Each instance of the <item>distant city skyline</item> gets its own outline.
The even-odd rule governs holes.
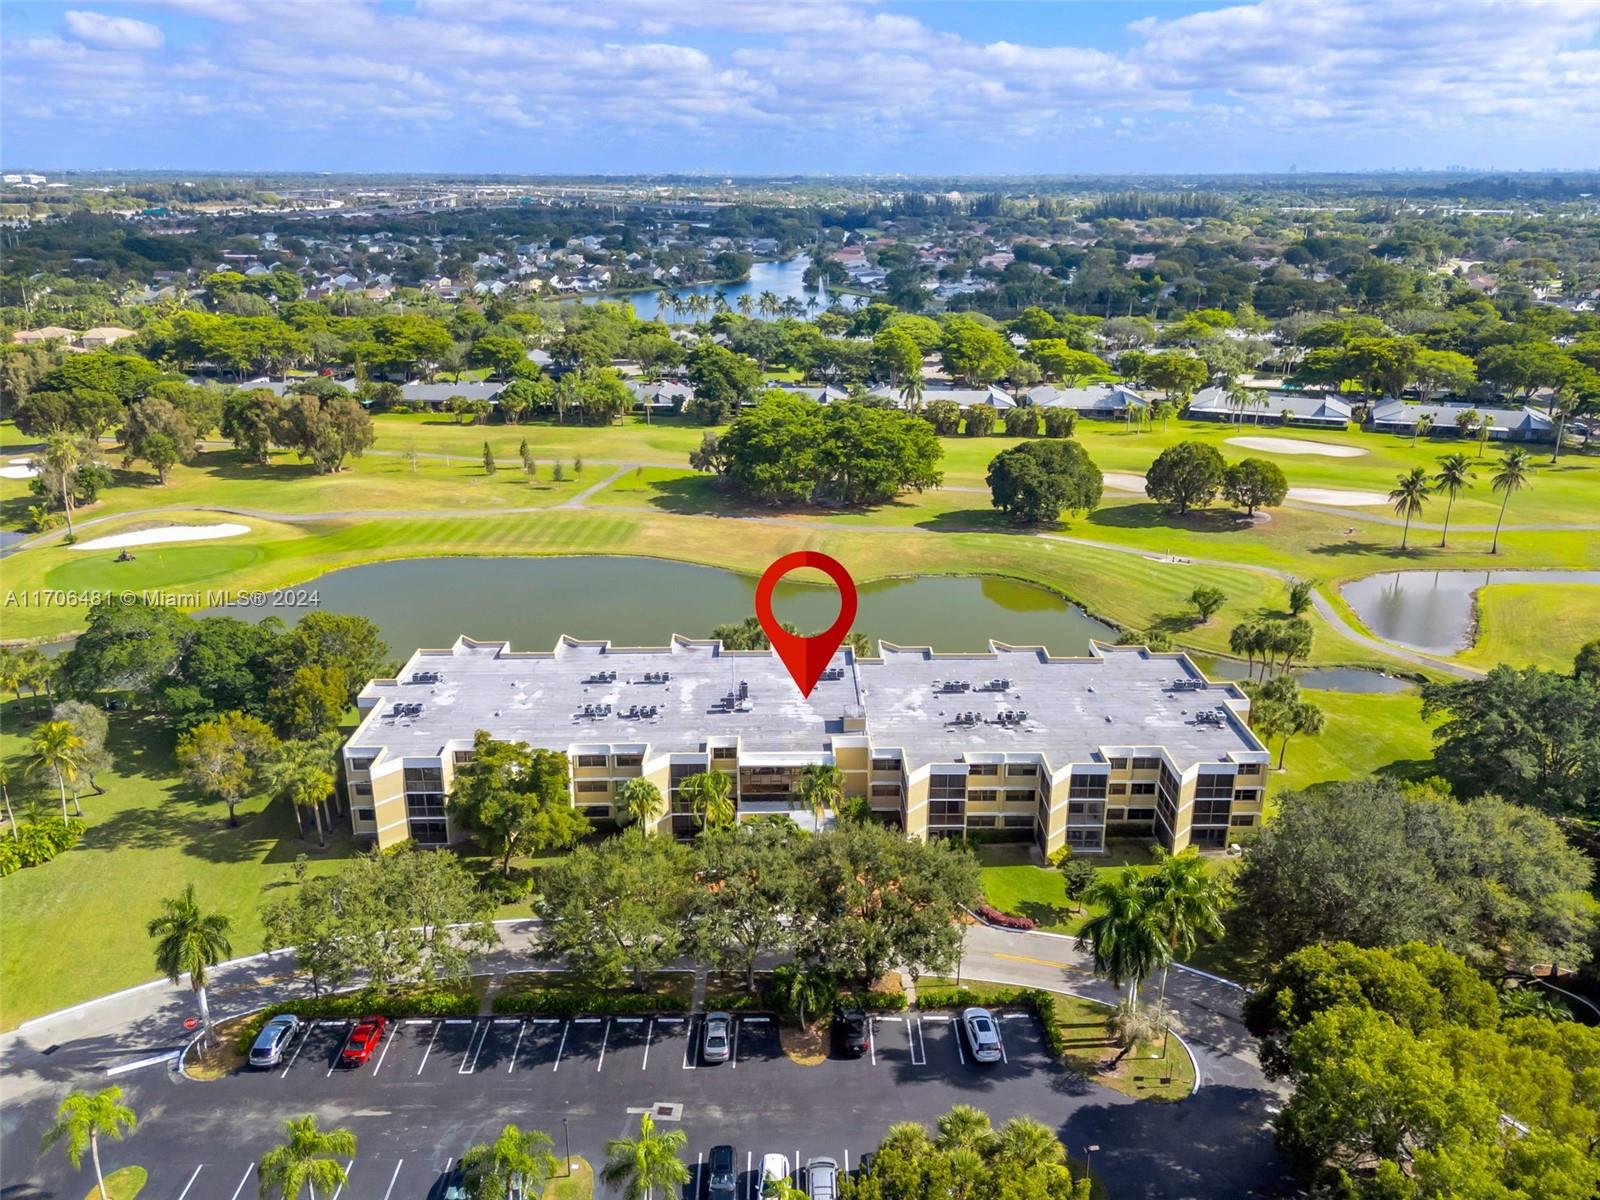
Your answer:
[[[1407,170],[1585,170],[1600,159],[1600,4],[1436,0],[1388,6],[1339,0],[1261,0],[1257,3],[867,3],[856,0],[731,4],[710,0],[539,0],[155,0],[115,3],[6,3],[1,130],[7,168],[607,174],[813,175],[1194,174]]]

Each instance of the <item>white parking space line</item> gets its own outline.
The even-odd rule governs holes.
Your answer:
[[[180,1193],[177,1200],[184,1200],[199,1174],[203,1168],[203,1164],[197,1166]]]
[[[911,1061],[913,1065],[926,1065],[927,1061],[925,1041],[920,1017],[914,1019],[908,1018],[908,1037],[911,1053]]]
[[[425,1067],[426,1063],[443,1022],[436,1022],[429,1040],[428,1046],[416,1073],[419,1077]]]
[[[688,1020],[688,1036],[685,1046],[684,1057],[682,1065],[683,1069],[696,1069],[694,1058],[695,1038],[694,1034],[696,1017],[691,1016]]]
[[[331,1077],[334,1069],[342,1062],[344,1051],[348,1047],[356,1027],[352,1024],[345,1036],[338,1053],[331,1062],[325,1077]]]
[[[469,1074],[473,1073],[484,1043],[486,1042],[490,1028],[490,1022],[483,1022],[478,1030],[474,1030],[474,1040],[469,1042],[470,1057],[465,1057],[461,1066],[458,1070],[458,1074]]]
[[[353,1169],[354,1158],[353,1158],[346,1164],[345,1171],[346,1180],[338,1185],[332,1195],[332,1200],[337,1200],[342,1192],[344,1186],[344,1182],[348,1182],[348,1177]]]
[[[235,1191],[232,1195],[231,1200],[237,1200],[246,1183],[249,1179],[251,1174],[255,1169],[255,1164],[253,1161],[246,1169]]]
[[[520,1050],[520,1045],[527,1028],[527,1023],[522,1023],[514,1046],[513,1052],[508,1062],[507,1071],[509,1074],[514,1069],[517,1056]]]
[[[432,1018],[413,1018],[405,1020],[407,1025],[426,1025],[434,1023]]]
[[[390,1182],[382,1200],[390,1200],[390,1196],[394,1188],[399,1173],[404,1160],[402,1159],[397,1161]]]
[[[730,1069],[736,1069],[738,1064],[738,1051],[739,1029],[742,1022],[736,1019],[733,1023],[733,1028],[731,1052],[729,1059]]]
[[[756,1200],[758,1195],[757,1182],[754,1177],[753,1166],[753,1153],[747,1151],[747,1175],[750,1180],[749,1192],[750,1194],[750,1200]]]
[[[381,1071],[388,1052],[399,1034],[398,1027],[392,1034],[386,1033],[379,1059],[373,1069],[372,1073],[375,1077]]]
[[[596,1069],[597,1073],[602,1069],[605,1054],[608,1042],[611,1023],[608,1019],[605,1025],[602,1042],[599,1052]]]
[[[849,1151],[846,1149],[843,1156],[843,1168],[844,1174],[847,1178],[850,1172],[849,1159]]]
[[[605,1018],[597,1017],[575,1017],[571,1019],[573,1024],[600,1024]]]
[[[654,1021],[653,1018],[647,1026],[647,1033],[641,1070],[646,1069],[648,1062],[648,1058],[653,1032]]]
[[[876,1066],[875,1039],[876,1017],[868,1020],[868,1045],[871,1064]]]
[[[310,1034],[316,1022],[312,1023],[306,1026],[299,1036],[299,1042],[280,1075],[280,1077],[286,1077],[306,1044],[310,1039]]]
[[[563,1028],[557,1056],[553,1066],[553,1071],[558,1071],[560,1062],[568,1032],[573,1022],[569,1022]]]
[[[997,1037],[1002,1058],[1002,1064],[1008,1064],[1008,1058],[1003,1037]]]
[[[965,1066],[965,1058],[960,1027],[957,1023],[951,1022],[949,1027],[956,1047],[960,1064]]]

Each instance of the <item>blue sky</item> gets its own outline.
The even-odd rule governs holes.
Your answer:
[[[552,172],[892,173],[943,174],[1362,170],[1396,168],[1594,169],[1600,162],[1600,4],[1577,0],[1260,0],[1254,3],[867,2],[863,0],[157,0],[142,3],[4,1],[0,150],[6,167]]]

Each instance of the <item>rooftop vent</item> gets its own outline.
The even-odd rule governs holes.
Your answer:
[[[413,684],[435,684],[441,681],[440,673],[436,671],[420,671],[412,673],[409,682]]]
[[[647,672],[643,677],[642,683],[651,684],[664,684],[670,681],[671,676],[669,672]]]
[[[602,671],[594,674],[584,679],[582,683],[589,684],[602,684],[613,683],[618,679],[615,671]]]

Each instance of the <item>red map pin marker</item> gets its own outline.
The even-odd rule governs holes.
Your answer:
[[[854,583],[844,566],[826,554],[813,551],[797,551],[781,557],[768,567],[759,581],[755,598],[756,614],[773,647],[804,696],[809,696],[854,622],[857,611],[857,596]],[[782,628],[772,609],[772,594],[777,583],[785,574],[802,567],[814,567],[828,575],[840,591],[840,613],[828,630],[814,636],[794,635]]]

